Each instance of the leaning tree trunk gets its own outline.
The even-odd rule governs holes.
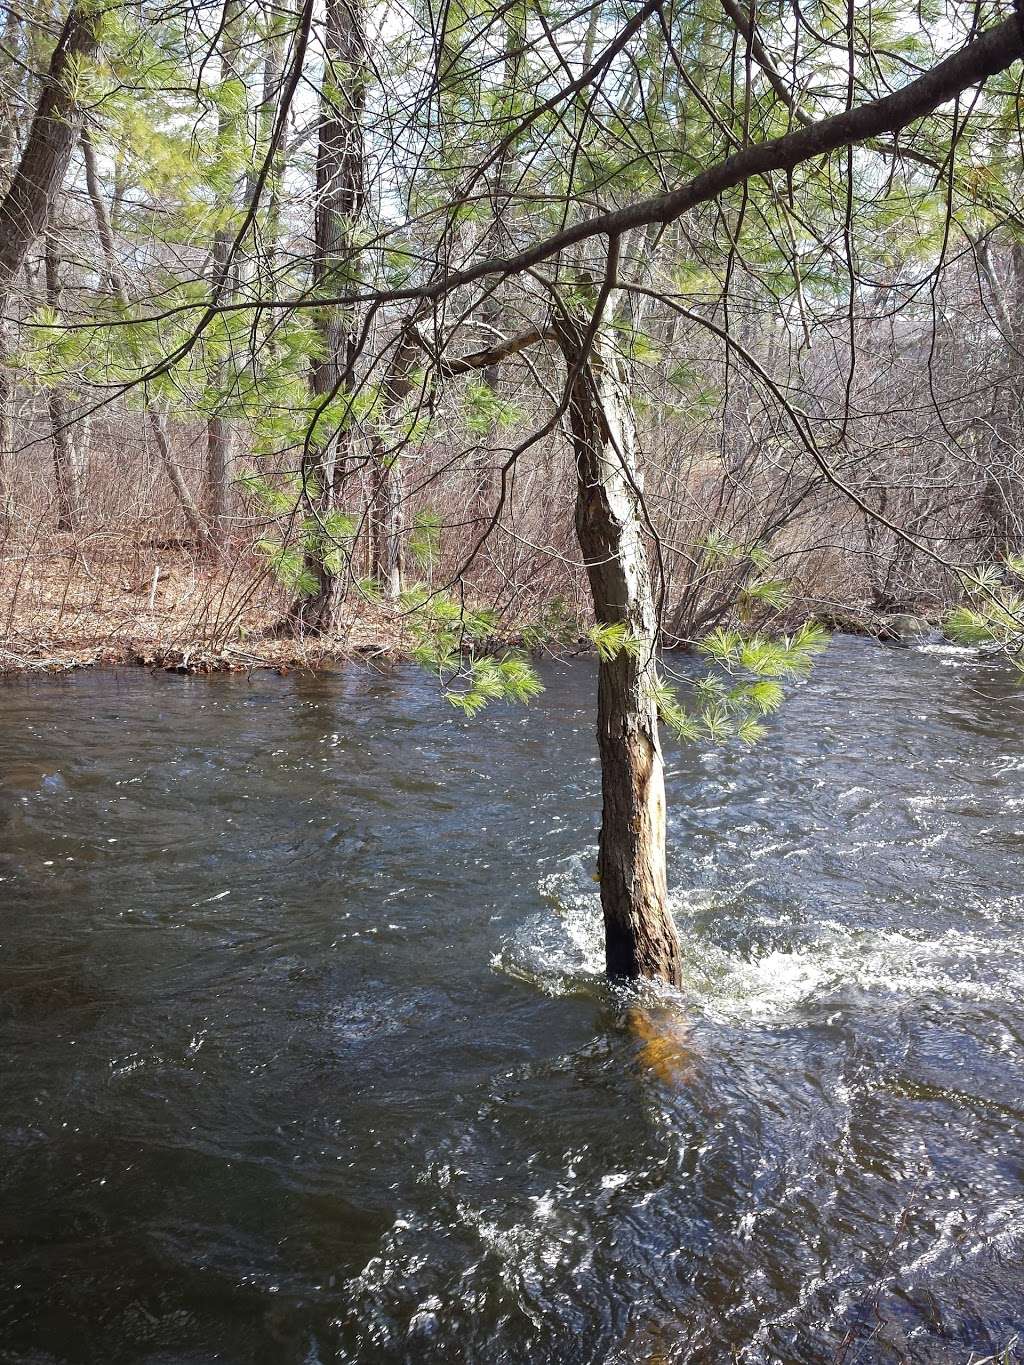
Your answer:
[[[598,868],[609,976],[652,979],[680,984],[680,944],[667,904],[664,770],[658,727],[656,658],[657,614],[641,523],[641,494],[633,416],[625,388],[623,367],[606,334],[596,337],[588,359],[582,360],[582,327],[565,319],[558,326],[559,340],[574,379],[571,390],[569,415],[577,470],[576,532],[587,569],[597,623],[625,626],[628,644],[611,658],[599,660],[598,701],[598,736],[602,776],[602,814]]]
[[[82,116],[74,94],[78,84],[73,78],[78,65],[97,49],[102,13],[98,5],[78,3],[71,6],[54,49],[22,155],[0,204],[0,533],[8,528],[11,515],[10,493],[7,478],[13,446],[13,417],[14,385],[8,362],[10,346],[5,319],[10,315],[11,289],[31,248],[45,225],[54,198],[63,183]]]
[[[317,162],[313,287],[336,296],[354,290],[358,277],[358,227],[365,201],[365,148],[362,122],[369,65],[361,0],[327,0],[324,38],[327,61],[322,86]],[[283,625],[289,633],[327,634],[335,628],[339,601],[339,578],[334,559],[329,524],[346,478],[351,430],[311,432],[302,461],[303,505],[307,530],[303,570],[315,587],[312,593],[295,599]],[[352,389],[356,356],[355,309],[343,303],[327,305],[316,313],[322,351],[311,366],[310,386],[314,399],[327,403]]]

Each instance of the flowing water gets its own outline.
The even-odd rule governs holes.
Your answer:
[[[465,722],[415,670],[201,679],[107,671],[0,686],[0,1360],[6,1362],[317,1365],[332,1362],[966,1362],[1009,1349],[1024,1330],[1024,695],[1008,670],[951,649],[900,651],[840,639],[750,754],[668,747],[671,885],[685,952],[686,987],[677,998],[605,985],[593,869],[598,792],[590,662],[547,667],[545,696],[529,711],[502,709]]]

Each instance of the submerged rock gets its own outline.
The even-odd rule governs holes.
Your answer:
[[[926,619],[907,613],[899,613],[880,618],[879,625],[878,638],[905,644],[920,643],[939,636],[937,629]]]
[[[914,644],[941,638],[941,632],[929,620],[911,613],[881,613],[867,609],[850,608],[844,611],[835,611],[818,617],[823,625],[835,633],[864,636],[891,643]]]

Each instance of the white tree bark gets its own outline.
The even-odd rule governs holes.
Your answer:
[[[627,388],[628,374],[608,332],[597,332],[588,358],[582,361],[583,327],[563,319],[557,331],[569,367],[577,371],[571,390],[569,416],[577,469],[576,532],[586,565],[597,623],[624,626],[628,643],[611,658],[599,660],[598,701],[598,737],[602,776],[602,815],[598,868],[605,932],[607,969],[610,976],[658,979],[677,986],[680,981],[679,940],[667,905],[664,771],[655,694],[657,613],[644,538],[635,427]]]

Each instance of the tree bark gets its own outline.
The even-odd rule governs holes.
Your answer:
[[[25,72],[16,67],[7,75],[6,88],[9,93],[9,102],[0,115],[0,192],[6,193],[14,170],[21,131],[17,108],[18,102],[23,96],[23,88],[26,82]],[[22,60],[22,17],[14,7],[7,7],[2,43],[4,52],[16,62]]]
[[[63,387],[57,384],[48,390],[47,399],[50,419],[57,501],[57,531],[70,532],[78,529],[81,509],[81,475],[79,452],[74,438],[69,407]],[[54,230],[50,227],[46,234],[44,267],[47,305],[59,318],[61,301],[60,266],[59,252]]]
[[[324,306],[316,318],[322,346],[311,367],[310,386],[314,398],[329,401],[352,388],[356,355],[355,308],[344,302],[345,295],[355,292],[358,276],[357,228],[365,203],[365,148],[362,122],[369,65],[361,0],[327,0],[324,38],[327,63],[324,79],[317,154],[315,236],[312,281],[314,291],[328,290],[343,300]],[[326,527],[346,477],[351,432],[347,429],[321,437],[315,430],[307,444],[302,463],[303,499],[308,522],[315,528],[307,539],[304,568],[317,587],[311,595],[296,597],[283,624],[289,632],[329,633],[336,626],[340,576],[325,560],[325,551],[332,549]]]
[[[101,11],[94,5],[73,4],[67,15],[51,59],[22,155],[0,204],[0,533],[9,529],[12,513],[9,480],[10,461],[13,453],[13,418],[14,384],[9,365],[10,341],[8,330],[12,287],[32,246],[44,228],[56,193],[63,183],[80,124],[81,111],[74,98],[74,81],[70,79],[77,64],[97,49]]]
[[[625,385],[624,367],[607,334],[597,333],[589,358],[583,361],[583,327],[563,318],[558,325],[559,340],[571,372],[576,371],[570,394],[569,417],[577,474],[575,526],[586,567],[598,624],[625,626],[629,643],[612,658],[599,660],[598,697],[598,738],[602,776],[602,810],[598,870],[605,934],[607,972],[612,977],[649,978],[680,985],[679,939],[667,907],[664,768],[659,735],[656,695],[657,612],[642,531],[640,477],[637,465],[634,421]]]
[[[411,329],[406,329],[397,343],[384,386],[381,419],[371,441],[371,449],[374,461],[374,489],[370,512],[372,573],[390,599],[397,599],[402,592],[405,567],[404,552],[405,533],[404,496],[400,442],[395,442],[390,451],[385,433],[397,414],[402,403],[414,387],[411,376],[419,351],[419,346]]]
[[[13,524],[14,510],[10,479],[10,467],[14,449],[14,426],[13,413],[15,388],[8,362],[9,344],[6,324],[0,318],[0,539],[6,538]],[[0,300],[0,309],[5,306]]]
[[[223,529],[229,505],[234,438],[231,421],[222,412],[213,412],[207,421],[207,512],[210,528],[215,534]],[[221,62],[221,85],[240,81],[239,63],[241,54],[239,28],[239,0],[225,0],[220,48]],[[236,294],[237,269],[230,259],[233,234],[229,226],[220,228],[215,234],[212,252],[214,283],[223,302],[230,303]],[[221,105],[218,117],[218,147],[222,150],[229,148],[237,133],[238,115],[231,107]],[[230,363],[221,363],[215,375],[216,386],[222,396],[230,376]]]
[[[1007,254],[1005,287],[1001,282],[992,255],[991,242],[987,240],[978,248],[978,255],[991,296],[990,300],[1002,339],[1007,382],[993,391],[992,437],[989,443],[989,462],[982,495],[982,508],[986,519],[988,534],[984,552],[995,557],[1021,553],[1024,548],[1024,379],[1024,247],[1017,240],[1010,244]]]
[[[76,65],[96,51],[101,12],[93,5],[72,5],[51,58],[26,144],[8,191],[0,203],[0,296],[5,296],[31,248],[45,225],[53,198],[62,185],[81,122],[81,111],[74,99],[72,74]]]
[[[258,279],[255,293],[272,301],[277,299],[279,283],[276,277],[276,266],[281,234],[281,190],[290,148],[290,129],[287,122],[281,132],[263,194],[265,209],[264,223],[261,235],[261,251],[252,253],[244,263]],[[294,20],[294,0],[268,0],[265,8],[270,30],[264,40],[265,49],[261,99],[257,122],[258,146],[268,153],[274,127],[278,116],[282,82],[286,31],[289,21]],[[256,168],[251,168],[247,175],[244,193],[245,206],[250,208],[259,189]],[[270,353],[275,347],[272,334],[267,343]]]

